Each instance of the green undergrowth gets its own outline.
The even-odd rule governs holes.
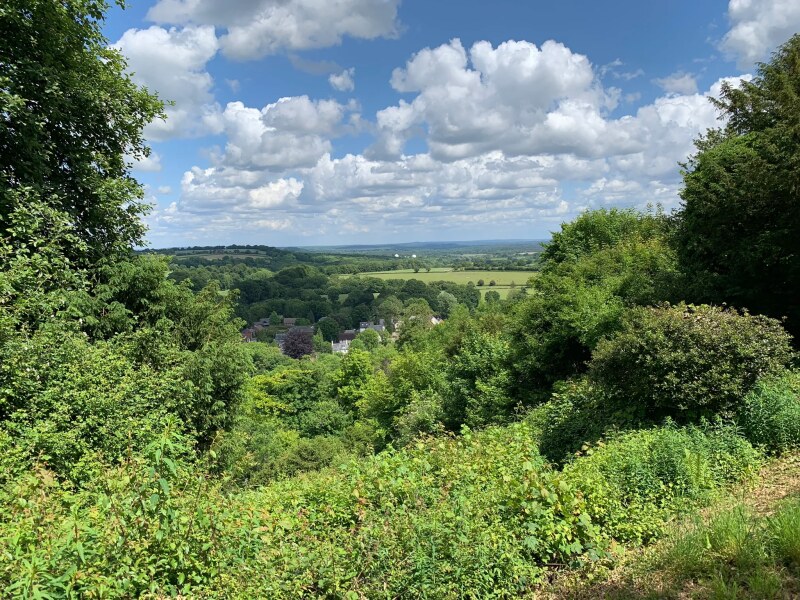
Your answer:
[[[226,495],[224,482],[210,477],[195,464],[187,463],[180,439],[168,433],[142,456],[107,468],[102,477],[78,490],[60,483],[44,468],[28,472],[7,483],[0,494],[0,588],[3,596],[25,598],[173,596],[255,598],[407,598],[516,597],[530,593],[557,568],[578,568],[605,558],[615,542],[636,543],[656,535],[666,518],[712,495],[728,482],[747,476],[759,463],[759,454],[732,431],[722,428],[662,428],[623,435],[596,446],[559,473],[539,456],[534,431],[525,422],[457,436],[422,439],[403,450],[392,450],[336,468],[295,477],[252,491]]]
[[[708,521],[696,520],[693,524],[670,539],[663,551],[652,560],[651,566],[666,577],[666,593],[675,595],[689,586],[694,587],[692,595],[699,598],[773,598],[796,597],[800,591],[800,499],[795,498],[781,505],[773,515],[758,516],[745,504],[739,504],[716,515]]]
[[[665,522],[673,515],[709,500],[720,490],[731,484],[751,477],[760,463],[760,453],[730,427],[665,427],[624,433],[584,450],[584,455],[564,466],[564,477],[572,482],[585,499],[592,519],[609,537],[626,544],[645,544],[663,533]]]
[[[771,514],[759,514],[747,502],[737,502],[713,513],[710,517],[696,515],[686,523],[674,526],[663,542],[627,567],[621,575],[598,584],[559,591],[556,596],[588,599],[603,598],[623,600],[687,598],[698,599],[758,599],[762,600],[800,597],[800,498],[796,496],[779,504]]]

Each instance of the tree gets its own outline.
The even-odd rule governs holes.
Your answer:
[[[0,9],[0,65],[0,187],[0,239],[8,236],[13,225],[11,215],[21,207],[34,204],[62,215],[79,243],[65,243],[60,250],[74,265],[91,270],[107,259],[117,257],[142,241],[144,226],[139,217],[145,212],[142,187],[130,176],[129,158],[142,158],[149,154],[142,135],[143,126],[163,114],[161,102],[151,93],[136,86],[125,71],[126,65],[121,54],[109,46],[101,31],[108,4],[103,0],[7,0]],[[25,239],[18,228],[14,230],[17,245],[35,242]]]
[[[432,328],[431,318],[432,312],[427,302],[423,299],[417,299],[409,302],[403,313],[402,320],[399,330],[399,335],[397,341],[397,346],[401,348],[407,345],[414,346],[418,344],[425,332]]]
[[[324,340],[330,342],[336,340],[341,329],[340,325],[333,317],[326,317],[317,322],[316,326],[317,332],[321,334]]]
[[[477,286],[481,287],[482,286],[484,285],[484,281],[483,279],[479,279],[477,282]]]
[[[298,359],[302,357],[314,353],[313,335],[309,332],[299,328],[293,328],[288,331],[284,340],[283,350],[286,355],[292,358]]]
[[[359,342],[363,345],[364,349],[371,352],[381,346],[381,337],[379,333],[372,329],[366,329],[366,330],[358,334],[355,341]]]
[[[546,398],[553,383],[584,371],[593,350],[601,339],[620,329],[627,306],[648,305],[672,299],[676,269],[675,258],[666,238],[659,228],[653,228],[648,239],[639,232],[576,258],[549,265],[532,282],[532,292],[529,297],[515,304],[513,313],[515,318],[511,325],[513,363],[519,383],[514,390],[524,402],[537,399],[530,394]],[[519,298],[520,290],[515,290],[508,298]],[[583,217],[585,223],[595,213],[589,213]],[[605,215],[601,212],[599,216],[604,221]]]
[[[499,302],[501,298],[499,292],[492,290],[487,291],[484,298],[487,303],[494,303]]]
[[[378,305],[377,312],[380,318],[383,318],[390,324],[402,314],[403,310],[403,303],[395,296],[388,296]]]
[[[494,280],[490,280],[489,285],[491,287],[496,286],[496,281]]]
[[[505,366],[509,353],[508,343],[497,336],[478,332],[469,332],[461,342],[456,355],[449,361],[447,373],[448,387],[443,403],[444,421],[449,428],[456,430],[464,423],[472,427],[501,422],[510,418],[514,401],[508,392],[512,381],[510,374]]]
[[[322,333],[319,329],[313,336],[313,342],[314,352],[318,354],[325,354],[332,353],[332,347],[330,341],[325,341],[323,337]]]
[[[336,387],[336,394],[340,403],[347,408],[353,410],[365,396],[370,381],[373,377],[373,371],[372,360],[369,353],[363,350],[353,349],[343,359],[339,370],[334,376],[334,383]]]
[[[666,227],[667,220],[661,213],[651,214],[638,212],[633,209],[622,209],[612,208],[587,211],[571,222],[562,224],[560,232],[553,233],[551,241],[546,246],[540,258],[546,267],[553,267],[563,262],[575,262],[583,256],[595,253],[605,248],[612,247],[626,240],[631,240],[636,237],[651,238]]]
[[[370,307],[364,304],[360,304],[360,305],[353,307],[351,314],[351,323],[353,328],[358,328],[361,322],[365,322],[369,321],[372,317],[372,311]]]
[[[272,312],[269,317],[269,321],[270,325],[274,327],[282,324],[282,321],[280,317],[276,311],[272,311]]]
[[[796,334],[800,331],[800,186],[800,66],[800,35],[795,35],[775,52],[769,63],[759,65],[757,76],[750,82],[741,82],[737,85],[723,84],[720,99],[714,102],[728,122],[724,128],[711,130],[696,142],[697,152],[685,165],[683,198],[683,209],[678,218],[677,247],[680,264],[690,283],[694,301],[724,302],[777,317],[788,316],[788,328]]]
[[[458,304],[458,301],[454,295],[446,291],[441,291],[437,297],[437,306],[439,314],[444,318],[448,317]]]

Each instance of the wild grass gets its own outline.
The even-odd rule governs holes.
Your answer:
[[[781,461],[776,461],[776,466],[768,467],[765,481],[750,493],[735,497],[721,498],[713,507],[695,514],[687,520],[673,523],[662,541],[648,549],[629,552],[621,567],[613,571],[597,574],[594,582],[574,576],[559,582],[545,593],[545,597],[567,597],[579,599],[610,598],[620,600],[639,600],[647,598],[746,599],[779,599],[800,597],[800,484],[796,476],[784,469]],[[776,489],[791,490],[790,494],[766,504],[762,501],[762,487],[773,493]]]

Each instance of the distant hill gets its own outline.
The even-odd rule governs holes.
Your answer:
[[[417,253],[440,254],[487,254],[533,252],[541,252],[543,244],[549,241],[544,239],[534,240],[511,239],[507,240],[440,241],[415,242],[383,244],[287,247],[285,250],[305,252],[341,254],[385,255]]]
[[[143,251],[171,256],[176,263],[191,266],[214,264],[236,263],[245,261],[252,266],[266,268],[276,271],[286,267],[298,264],[308,264],[321,267],[335,265],[351,260],[351,255],[342,253],[336,256],[331,253],[310,252],[306,250],[297,249],[291,250],[262,245],[228,245],[220,246],[173,247],[172,248],[150,249]]]

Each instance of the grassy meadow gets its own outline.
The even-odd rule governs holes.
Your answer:
[[[511,289],[512,284],[522,288],[536,273],[532,271],[490,271],[486,270],[466,271],[455,271],[450,268],[432,268],[429,272],[422,270],[415,273],[413,269],[361,273],[360,276],[375,277],[388,280],[405,279],[416,279],[428,283],[436,281],[449,281],[460,284],[465,284],[472,282],[477,285],[478,281],[482,279],[485,283],[480,289],[483,297],[487,291],[493,290],[498,292],[502,299],[506,297]],[[489,286],[489,282],[495,280],[496,286]]]

